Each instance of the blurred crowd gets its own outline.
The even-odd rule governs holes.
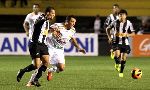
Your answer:
[[[16,7],[17,3],[20,3],[20,5],[18,6],[23,7],[27,7],[28,3],[28,0],[11,0],[11,5],[8,7]],[[6,0],[0,0],[0,6],[2,7],[6,7]]]

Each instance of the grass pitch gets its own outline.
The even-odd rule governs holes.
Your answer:
[[[95,57],[66,57],[66,67],[64,72],[60,73],[54,73],[53,76],[53,80],[49,81],[46,80],[46,74],[45,72],[40,80],[40,81],[42,85],[41,87],[27,87],[25,86],[29,79],[32,73],[33,72],[26,73],[19,84],[16,80],[16,75],[19,69],[24,67],[30,64],[31,62],[30,57],[28,56],[0,56],[0,90],[150,90],[149,83],[150,85],[150,58],[133,58],[129,57],[127,61],[126,66],[124,71],[124,75],[123,79],[118,77],[118,73],[114,68],[114,61],[109,58],[111,57],[101,57],[103,56]],[[131,78],[131,69],[135,67],[139,68],[143,71],[143,75],[141,79],[136,80]]]

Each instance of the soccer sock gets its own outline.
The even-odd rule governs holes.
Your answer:
[[[48,71],[53,72],[57,72],[58,70],[57,66],[53,65],[51,68],[50,67]]]
[[[36,69],[33,74],[32,74],[28,83],[34,81],[34,79],[38,72],[38,69]]]
[[[115,57],[117,56],[114,57],[115,61],[116,64],[120,64],[120,62],[119,57]]]
[[[42,65],[38,70],[38,72],[35,77],[34,81],[38,81],[38,80],[42,75],[42,71],[45,72],[47,68],[45,65]]]
[[[123,72],[125,65],[126,61],[123,61],[122,59],[121,64],[121,68],[120,73],[124,73]]]
[[[29,72],[33,70],[35,70],[35,68],[33,64],[31,64],[29,65],[23,69],[21,70],[24,72]]]

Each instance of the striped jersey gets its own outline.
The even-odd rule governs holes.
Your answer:
[[[34,25],[34,29],[32,37],[32,41],[35,43],[42,43],[46,44],[46,40],[48,33],[48,32],[50,29],[50,23],[48,19],[47,21],[43,15],[41,15],[36,21]]]
[[[75,37],[75,32],[76,32],[74,27],[70,28],[72,29],[67,30],[64,24],[65,23],[56,23],[52,25],[51,24],[51,28],[58,28],[58,29],[60,32],[60,37],[59,38],[54,36],[52,33],[48,35],[47,39],[47,43],[48,47],[51,47],[59,49],[64,49],[64,46],[69,42],[72,37]]]
[[[114,21],[119,19],[118,15],[110,14],[105,21],[104,26],[106,28],[108,26]],[[111,35],[112,40],[115,36],[113,28],[110,33]]]
[[[42,15],[42,12],[38,12],[38,14],[36,14],[32,12],[33,13],[30,13],[26,16],[25,21],[26,22],[30,23],[29,24],[29,39],[31,40],[32,39],[32,35],[34,30],[34,24],[36,20],[36,18],[37,20],[39,16]]]
[[[115,35],[115,38],[114,36],[115,42],[115,43],[120,44],[129,45],[129,41],[128,37],[117,36],[119,35],[116,35],[120,33],[127,34],[128,34],[135,31],[134,30],[132,23],[128,20],[127,19],[125,23],[123,23],[118,20],[116,20],[112,22],[108,27],[108,28],[112,29],[113,28],[115,32],[114,31]]]

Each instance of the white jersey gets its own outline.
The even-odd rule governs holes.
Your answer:
[[[26,22],[30,23],[29,24],[29,39],[32,39],[32,35],[34,30],[34,24],[36,20],[39,16],[43,14],[42,12],[38,12],[38,14],[36,16],[33,12],[31,13],[30,13],[26,16],[25,21]]]
[[[54,28],[58,28],[59,32],[60,30],[60,36],[61,34],[60,38],[57,38],[52,35],[53,34],[49,34],[48,38],[47,36],[47,43],[48,47],[53,47],[59,49],[64,49],[64,46],[67,45],[65,44],[69,42],[72,37],[74,37],[75,33],[76,32],[74,27],[70,28],[72,29],[67,30],[64,25],[64,23],[56,23],[52,25],[49,27]]]

